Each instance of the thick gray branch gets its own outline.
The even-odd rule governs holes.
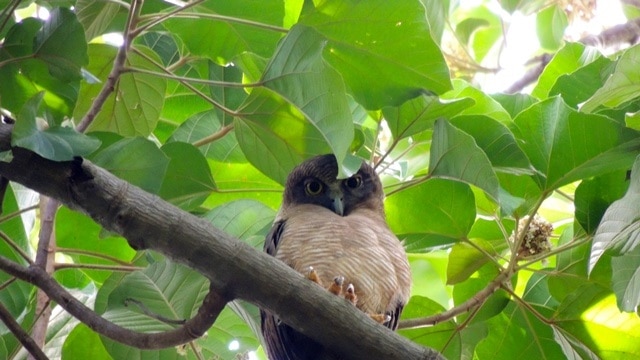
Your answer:
[[[303,333],[334,350],[337,354],[350,359],[435,359],[440,357],[434,350],[421,347],[378,324],[339,297],[331,295],[284,264],[215,228],[207,221],[194,216],[118,178],[85,160],[61,163],[47,160],[27,150],[14,148],[12,162],[0,164],[0,175],[60,201],[71,208],[87,214],[104,227],[125,237],[133,248],[155,250],[198,271],[210,279],[213,288],[227,299],[240,298],[272,311],[285,322]],[[10,130],[0,123],[0,148],[8,147]]]

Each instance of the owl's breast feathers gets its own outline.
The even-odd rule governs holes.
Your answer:
[[[327,209],[313,205],[298,205],[290,209],[283,209],[276,220],[283,222],[276,240],[275,256],[299,272],[304,273],[312,266],[326,285],[336,276],[343,276],[345,284],[353,283],[358,298],[357,307],[370,314],[390,314],[391,320],[387,325],[393,329],[397,327],[399,314],[409,298],[411,278],[409,266],[404,249],[398,239],[390,230],[380,212],[365,208],[358,209],[346,216],[339,216]]]

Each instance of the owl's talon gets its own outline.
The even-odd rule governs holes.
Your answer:
[[[351,282],[347,287],[345,298],[355,306],[357,302],[357,296],[355,293],[355,289],[353,284]]]
[[[385,324],[389,322],[391,320],[391,316],[386,314],[368,314],[370,318],[371,318],[375,321],[381,324]]]
[[[320,279],[317,273],[313,267],[314,266],[310,266],[308,267],[307,278],[310,280],[322,286],[321,280]]]
[[[342,292],[344,280],[344,276],[335,276],[333,280],[332,284],[329,286],[328,291],[335,295],[340,295]]]

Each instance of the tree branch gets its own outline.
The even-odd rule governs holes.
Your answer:
[[[219,294],[211,287],[196,315],[182,326],[175,329],[159,333],[141,333],[133,331],[112,323],[97,314],[75,298],[69,293],[41,268],[36,266],[25,267],[0,256],[0,269],[17,278],[35,285],[68,312],[79,320],[98,333],[124,344],[143,349],[160,349],[183,344],[196,339],[201,336],[211,327],[226,304],[228,300]]]
[[[30,151],[13,147],[13,157],[10,163],[0,163],[0,175],[60,201],[71,208],[87,214],[104,227],[125,237],[133,248],[155,250],[194,269],[210,279],[213,288],[228,299],[242,299],[253,303],[274,313],[284,322],[333,350],[340,357],[353,359],[436,359],[441,357],[435,350],[422,347],[380,325],[342,299],[331,295],[280,261],[232,237],[211,225],[208,221],[194,216],[116,177],[105,170],[79,158],[69,162],[56,162],[45,159]],[[10,125],[0,124],[0,148],[10,146]],[[71,312],[79,306],[65,296],[61,303]],[[52,280],[37,284],[51,291],[58,284]],[[38,273],[42,269],[30,268],[31,272]]]

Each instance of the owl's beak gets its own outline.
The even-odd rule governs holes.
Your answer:
[[[332,196],[333,202],[333,211],[340,216],[344,216],[344,202],[341,194],[337,194],[337,195]]]

